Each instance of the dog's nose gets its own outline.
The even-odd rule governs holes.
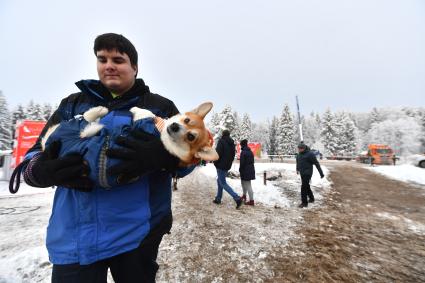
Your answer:
[[[179,124],[178,124],[174,122],[175,123],[172,123],[169,127],[172,132],[178,132],[180,128]]]

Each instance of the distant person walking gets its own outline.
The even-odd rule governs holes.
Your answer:
[[[236,203],[237,210],[242,204],[242,200],[226,182],[226,176],[232,165],[235,155],[235,145],[233,140],[230,136],[230,132],[227,130],[223,130],[222,136],[219,140],[217,145],[216,150],[219,156],[218,160],[214,162],[217,172],[217,184],[218,188],[216,198],[212,201],[216,204],[220,204],[222,197],[223,189],[230,194]]]
[[[324,176],[323,172],[317,159],[314,153],[310,149],[307,145],[302,142],[298,145],[298,154],[296,160],[296,168],[297,174],[300,174],[302,183],[301,188],[301,204],[298,206],[301,208],[307,207],[309,202],[311,203],[315,201],[315,199],[310,187],[310,181],[313,174],[313,165],[315,165],[322,179]]]
[[[247,205],[254,205],[254,201],[253,192],[251,184],[251,180],[255,179],[254,155],[251,150],[248,146],[248,141],[245,139],[240,142],[241,149],[240,156],[240,164],[239,169],[243,194],[241,198],[245,203]],[[249,196],[249,201],[246,201],[246,196],[247,192]]]

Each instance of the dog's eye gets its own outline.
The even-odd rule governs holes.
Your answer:
[[[191,121],[190,120],[189,118],[185,118],[184,121],[185,124],[187,124]]]
[[[187,139],[190,141],[194,141],[195,140],[195,136],[191,133],[188,133],[187,135]]]

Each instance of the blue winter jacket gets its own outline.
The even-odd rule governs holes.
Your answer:
[[[87,193],[61,187],[57,187],[54,198],[52,212],[47,230],[46,244],[52,264],[65,264],[78,263],[83,265],[88,264],[120,254],[137,248],[149,233],[165,219],[171,218],[171,173],[164,171],[155,171],[143,176],[136,182],[118,187],[110,177],[105,180],[113,187],[107,191],[98,181],[92,192]],[[76,84],[82,91],[64,99],[42,132],[38,141],[35,145],[27,154],[26,158],[30,158],[40,150],[40,139],[50,125],[63,121],[67,123],[75,123],[73,130],[81,128],[83,121],[74,118],[75,115],[81,114],[93,107],[101,105],[107,107],[111,112],[101,120],[106,125],[100,135],[95,137],[86,144],[79,144],[78,140],[58,135],[66,133],[65,129],[53,134],[48,141],[52,141],[56,134],[66,142],[62,144],[63,153],[75,150],[85,154],[85,159],[90,163],[92,179],[99,179],[99,163],[97,154],[105,144],[105,135],[112,142],[117,135],[127,131],[129,127],[139,127],[151,132],[153,124],[145,121],[137,125],[127,126],[132,117],[127,115],[130,108],[134,106],[146,109],[163,118],[171,117],[179,112],[171,101],[156,94],[150,93],[149,89],[140,78],[132,89],[121,97],[114,99],[98,80],[81,81]],[[194,167],[181,170],[178,174],[182,176],[189,174]],[[90,151],[86,148],[96,149]],[[107,162],[119,162],[110,160]]]
[[[106,149],[121,147],[115,143],[116,138],[120,136],[128,136],[129,131],[137,129],[158,137],[161,135],[155,126],[153,118],[146,118],[133,122],[131,112],[127,110],[113,110],[100,119],[99,123],[105,126],[96,134],[89,138],[79,138],[80,132],[89,124],[81,115],[68,121],[61,122],[54,132],[48,139],[46,143],[46,148],[54,141],[61,141],[61,149],[58,155],[61,157],[71,153],[79,153],[88,162],[90,169],[90,179],[94,181],[97,186],[107,189],[110,189],[119,185],[115,176],[108,176],[106,170],[110,167],[120,162],[120,160],[106,157]]]

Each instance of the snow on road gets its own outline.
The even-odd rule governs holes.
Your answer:
[[[216,252],[219,259],[222,252],[226,260],[227,251],[221,251],[219,245],[229,245],[229,242],[221,242],[220,233],[229,233],[230,243],[229,259],[243,255],[242,262],[247,265],[262,261],[253,270],[266,270],[265,256],[273,251],[273,245],[278,243],[284,244],[287,239],[294,236],[291,232],[301,219],[302,212],[295,207],[299,202],[299,177],[295,174],[295,164],[269,163],[256,163],[257,178],[253,183],[255,200],[259,207],[245,208],[240,211],[235,210],[233,202],[227,194],[223,195],[223,204],[220,208],[221,213],[217,213],[217,207],[211,204],[212,198],[216,190],[216,172],[212,163],[200,168],[180,182],[189,190],[179,191],[173,198],[175,221],[171,236],[164,238],[164,242],[161,246],[159,261],[161,265],[160,281],[165,278],[172,279],[184,277],[186,271],[180,269],[185,265],[171,266],[167,264],[167,258],[184,259],[186,253],[198,245],[202,245],[199,239],[193,238],[190,244],[184,240],[190,236],[190,232],[200,221],[205,221],[200,231],[212,244],[212,253]],[[51,210],[54,190],[50,188],[34,188],[22,183],[18,193],[12,196],[8,190],[8,182],[0,181],[0,223],[1,227],[0,250],[0,283],[31,282],[50,282],[51,267],[45,246],[45,233]],[[312,209],[321,205],[322,196],[330,187],[330,182],[326,179],[320,179],[316,171],[311,183],[317,200]],[[247,233],[243,236],[239,230],[228,229],[235,219],[244,215],[249,217],[241,220]],[[195,195],[200,186],[208,189],[211,197],[205,199],[201,196],[193,203],[187,200],[192,198],[191,191]],[[202,267],[198,272],[208,274],[209,269],[216,268],[223,263],[216,261],[217,266],[212,262]],[[239,179],[228,179],[229,183],[240,195],[242,191]],[[262,177],[265,170],[269,176],[277,176],[275,181],[269,181],[264,186]],[[244,238],[253,243],[253,247],[246,247],[238,242]],[[197,214],[196,221],[192,218],[191,209]],[[235,163],[231,170],[237,172],[238,164]],[[187,207],[198,203],[200,207]],[[195,261],[193,268],[197,271],[197,265]],[[272,224],[275,231],[269,231]],[[275,213],[275,208],[283,208]],[[209,238],[209,234],[216,237]],[[257,237],[261,232],[263,236]],[[326,175],[327,170],[323,168]]]
[[[406,164],[400,164],[402,165],[390,166],[386,166],[366,167],[368,169],[385,176],[393,179],[405,182],[413,183],[421,185],[425,185],[425,169],[417,167],[412,165]]]
[[[0,283],[37,282],[49,282],[51,270],[51,265],[48,260],[47,251],[44,244],[46,227],[48,222],[53,198],[53,191],[50,189],[35,189],[23,183],[17,195],[10,195],[7,182],[0,181],[0,223],[1,227],[0,248]]]

